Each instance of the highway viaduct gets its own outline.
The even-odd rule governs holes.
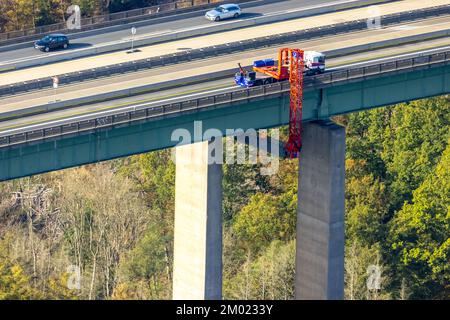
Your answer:
[[[175,146],[178,142],[171,134],[176,130],[183,129],[193,137],[192,143],[176,147],[176,184],[173,299],[220,299],[222,283],[222,205],[222,164],[205,162],[214,146],[203,133],[213,128],[220,137],[226,135],[226,129],[260,129],[273,128],[287,124],[289,112],[289,83],[278,83],[250,89],[220,87],[217,91],[203,88],[201,92],[143,103],[134,102],[126,106],[102,111],[101,106],[85,115],[59,117],[55,114],[51,120],[34,122],[32,115],[27,124],[14,123],[10,128],[7,120],[0,122],[0,181],[8,180]],[[344,271],[344,221],[345,135],[344,129],[330,122],[330,117],[422,98],[450,93],[450,52],[446,49],[432,50],[332,68],[330,72],[305,79],[303,148],[299,160],[299,179],[297,221],[297,243],[295,287],[297,299],[342,299]],[[333,34],[338,26],[334,21],[344,19],[348,28],[353,20],[366,13],[366,8],[353,12],[340,12],[319,18],[315,16],[304,19],[301,24],[293,20],[278,24],[233,31],[226,36],[213,34],[203,42],[196,38],[169,42],[141,48],[146,57],[179,51],[179,46],[204,49],[204,42],[221,45],[224,39],[254,37],[256,31],[262,36],[275,30],[286,33],[295,24],[297,29],[314,26],[325,32],[328,24],[337,43],[345,39]],[[35,81],[41,73],[47,75],[48,68],[56,68],[63,74],[75,67],[81,72],[91,60],[97,65],[129,61],[130,57],[117,51],[102,56],[99,51],[94,56],[55,64],[58,55],[46,57],[52,64],[0,75],[0,82],[7,86],[19,81]],[[0,69],[9,63],[15,68],[26,60],[42,62],[40,54],[20,43],[7,50],[0,49]],[[85,51],[119,49],[121,43],[109,45],[96,42],[119,41],[128,30],[123,29],[108,33],[106,37],[84,37],[84,41],[91,39],[93,45]],[[434,19],[434,25],[424,26],[425,20],[407,26],[400,33],[424,33],[423,27],[433,34],[446,32],[444,19]],[[367,39],[362,45],[374,50],[373,44],[367,44],[376,35],[367,32],[353,35],[352,42],[354,46],[357,38]],[[206,23],[202,17],[192,16],[181,25],[189,27]],[[404,1],[385,5],[395,14],[409,6]],[[284,9],[296,8],[300,4],[314,3],[309,0],[281,2]],[[157,31],[179,26],[179,21],[157,24]],[[395,30],[384,30],[383,40],[397,41]],[[76,49],[60,55],[80,58],[84,48]],[[264,15],[280,3],[256,8]],[[392,1],[367,0],[359,2],[369,4]],[[11,50],[20,61],[11,61]],[[147,25],[139,30],[155,31]],[[247,25],[247,21],[237,21],[236,25]],[[22,118],[27,118],[26,111],[20,110]],[[434,5],[441,5],[443,1],[433,0]],[[202,128],[198,134],[196,124],[201,124]],[[153,40],[149,38],[144,41],[149,45]],[[416,8],[423,7],[414,1]]]
[[[213,96],[201,96],[187,99],[182,97],[169,103],[153,103],[125,110],[114,110],[0,132],[0,180],[2,181],[175,146],[179,141],[172,141],[172,133],[177,129],[186,129],[195,139],[192,144],[177,147],[173,298],[178,299],[220,299],[222,282],[221,202],[222,196],[221,178],[222,168],[220,164],[208,164],[205,159],[212,145],[202,135],[194,135],[194,122],[201,121],[203,129],[218,129],[223,135],[228,128],[256,129],[271,128],[287,124],[289,106],[288,83],[278,83],[261,87],[245,89],[234,88]],[[441,51],[394,60],[375,62],[311,77],[305,81],[304,104],[304,146],[300,155],[297,226],[296,299],[343,299],[344,248],[345,129],[329,122],[332,116],[450,93],[450,51]]]

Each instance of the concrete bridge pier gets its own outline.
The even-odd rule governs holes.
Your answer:
[[[299,160],[299,177],[297,223],[296,276],[295,285],[295,293],[296,299],[343,299],[344,295],[344,210],[345,172],[345,128],[332,123],[317,122],[305,124],[303,135],[303,145]]]
[[[173,283],[173,300],[180,300],[185,299],[196,300],[221,299],[222,295],[222,164],[208,164],[208,156],[211,152],[212,144],[206,141],[176,147],[175,217],[174,232],[174,260]]]

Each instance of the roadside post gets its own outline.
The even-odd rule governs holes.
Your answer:
[[[135,52],[134,51],[134,38],[136,34],[137,30],[135,27],[132,27],[131,30],[132,37],[131,38],[131,53]]]

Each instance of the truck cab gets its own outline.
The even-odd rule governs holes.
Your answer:
[[[323,53],[314,51],[305,51],[304,54],[305,67],[306,72],[311,74],[319,73],[323,73],[325,70],[325,56]]]

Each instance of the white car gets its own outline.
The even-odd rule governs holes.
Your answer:
[[[241,10],[239,6],[235,4],[225,4],[219,6],[212,10],[208,11],[205,15],[205,16],[208,20],[215,21],[219,21],[224,19],[235,18],[239,17],[241,14]]]

